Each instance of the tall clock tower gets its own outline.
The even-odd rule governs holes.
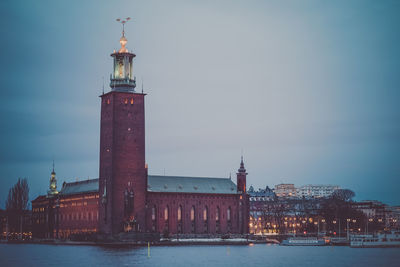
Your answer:
[[[100,148],[99,187],[99,230],[100,234],[112,235],[127,231],[145,231],[145,209],[147,182],[147,168],[145,164],[145,94],[135,91],[136,83],[133,73],[133,59],[137,56],[126,49],[127,40],[123,31],[120,40],[121,48],[110,55],[113,59],[113,71],[110,78],[111,92],[101,94]]]

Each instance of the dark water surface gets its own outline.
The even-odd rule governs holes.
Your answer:
[[[147,247],[133,248],[112,248],[96,246],[41,245],[31,244],[0,244],[0,266],[108,266],[224,266],[296,266],[303,267],[330,266],[334,267],[343,266],[400,266],[400,248],[368,249],[358,249],[346,247],[284,247],[276,245],[267,245],[263,244],[251,246],[188,246],[166,247],[150,247],[150,258]]]

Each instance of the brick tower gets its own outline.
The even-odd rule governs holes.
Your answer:
[[[136,82],[132,72],[132,65],[135,55],[125,48],[127,42],[123,29],[120,41],[121,46],[120,50],[111,54],[114,62],[110,82],[111,92],[101,94],[100,148],[99,187],[99,233],[109,235],[114,235],[126,231],[145,231],[145,207],[147,183],[147,168],[145,164],[145,115],[144,100],[145,94],[135,92]]]
[[[237,192],[240,193],[239,208],[239,232],[242,234],[247,234],[249,229],[248,230],[249,218],[249,198],[246,189],[246,184],[247,174],[245,167],[244,168],[243,155],[241,158],[240,168],[238,169],[237,176]]]

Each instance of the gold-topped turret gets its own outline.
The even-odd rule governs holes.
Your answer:
[[[54,160],[53,162],[53,168],[51,174],[50,183],[48,193],[49,196],[53,195],[57,195],[59,192],[57,190],[57,183],[56,174],[54,168]]]
[[[133,53],[128,51],[126,47],[127,42],[127,38],[125,36],[124,26],[126,22],[130,20],[130,16],[124,20],[118,19],[116,20],[122,24],[122,36],[119,41],[121,46],[117,53],[114,49],[114,53],[110,55],[114,58],[114,63],[113,72],[110,78],[110,86],[112,89],[112,91],[135,92],[136,83],[135,78],[133,75],[133,59],[136,55]]]

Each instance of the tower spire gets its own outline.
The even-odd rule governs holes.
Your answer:
[[[48,192],[48,196],[53,196],[57,194],[58,194],[57,187],[57,182],[55,170],[55,165],[54,160],[53,158],[52,169],[50,180],[49,188]]]
[[[122,20],[119,18],[116,19],[116,21],[121,23],[122,25],[122,37],[120,39],[121,49],[120,47],[119,53],[127,53],[128,51],[125,46],[126,46],[127,40],[125,37],[125,33],[124,28],[125,23],[131,19],[132,18],[128,17],[127,18]]]

